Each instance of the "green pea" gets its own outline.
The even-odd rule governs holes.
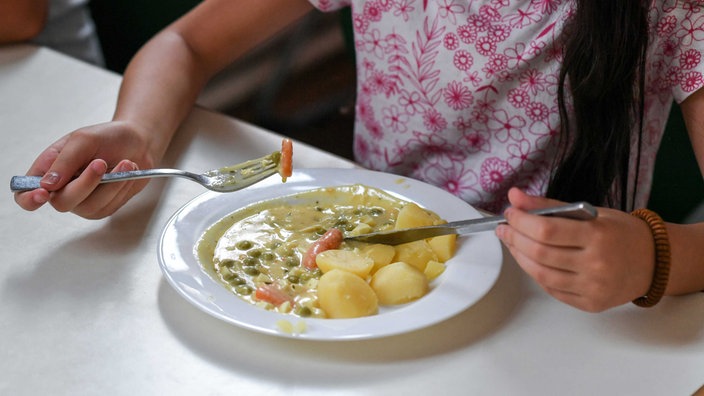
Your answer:
[[[250,295],[252,292],[253,291],[251,287],[247,285],[239,285],[235,287],[235,292],[240,295],[247,296],[245,295]]]
[[[242,266],[247,267],[249,267],[257,265],[259,262],[260,261],[253,257],[247,257],[242,260]]]
[[[222,261],[218,264],[222,267],[231,268],[233,267],[235,263],[234,260],[230,259],[227,259]]]
[[[306,271],[301,273],[299,277],[302,284],[312,279],[318,278],[321,276],[322,272],[318,269],[317,269],[313,271]]]
[[[287,278],[288,282],[292,283],[293,284],[298,284],[300,280],[301,279],[297,276],[293,275],[289,275]]]
[[[260,274],[260,270],[255,267],[245,267],[243,270],[245,274],[252,276],[256,276]]]
[[[262,251],[258,249],[249,250],[247,254],[251,257],[257,258],[261,256],[262,255]]]
[[[235,246],[239,249],[242,250],[246,250],[250,249],[253,245],[254,244],[250,241],[246,240],[242,240],[242,241],[237,242]]]
[[[293,256],[289,257],[287,257],[284,262],[284,266],[285,265],[290,268],[293,267],[298,266],[300,263],[297,257]]]
[[[378,216],[384,213],[384,209],[383,208],[375,207],[376,208],[372,208],[369,210],[369,214],[373,216]]]
[[[311,309],[309,307],[305,306],[303,306],[296,312],[297,314],[298,315],[302,317],[309,317],[312,313]]]
[[[275,259],[275,254],[274,254],[270,252],[266,252],[262,254],[261,259],[265,261],[271,261]]]

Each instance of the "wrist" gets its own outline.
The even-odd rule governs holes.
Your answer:
[[[130,159],[137,163],[141,169],[153,168],[157,166],[164,154],[168,145],[168,140],[159,139],[159,133],[155,133],[151,130],[138,122],[131,120],[115,118],[112,122],[114,126],[127,135],[125,139],[129,141],[134,150]]]

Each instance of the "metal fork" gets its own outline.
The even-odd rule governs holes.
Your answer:
[[[155,177],[182,177],[196,182],[208,189],[218,192],[232,192],[245,188],[262,180],[278,172],[279,163],[281,158],[281,153],[277,151],[268,155],[238,164],[212,170],[199,174],[176,169],[151,169],[111,173],[107,173],[101,178],[101,183],[105,183]],[[40,188],[41,176],[12,176],[10,186],[12,192],[26,191]]]

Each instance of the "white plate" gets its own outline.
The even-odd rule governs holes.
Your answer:
[[[188,203],[175,213],[166,225],[159,242],[159,262],[164,275],[177,292],[201,310],[222,320],[249,329],[267,334],[313,340],[352,340],[378,338],[416,330],[445,320],[472,306],[490,290],[499,275],[502,259],[500,244],[492,231],[459,238],[457,253],[447,263],[446,271],[431,283],[431,291],[420,300],[401,306],[382,309],[378,315],[352,319],[305,319],[264,310],[242,300],[208,275],[199,263],[195,251],[197,241],[208,227],[235,210],[253,203],[320,187],[361,183],[384,190],[406,200],[413,201],[435,212],[448,221],[480,217],[479,212],[460,199],[438,188],[412,179],[390,174],[357,169],[296,169],[292,177],[282,184],[279,177],[272,177],[244,190],[226,194],[206,192]],[[276,322],[287,320],[295,326],[304,321],[305,331],[290,333],[282,331]]]

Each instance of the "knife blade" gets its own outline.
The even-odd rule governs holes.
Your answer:
[[[433,237],[452,234],[463,235],[495,229],[498,225],[506,222],[503,215],[459,221],[437,225],[413,228],[377,232],[345,237],[344,241],[355,241],[369,243],[377,243],[391,245],[396,245]],[[587,202],[576,202],[564,205],[530,211],[529,213],[544,216],[555,216],[580,220],[587,220],[595,218],[597,214],[596,208]]]

